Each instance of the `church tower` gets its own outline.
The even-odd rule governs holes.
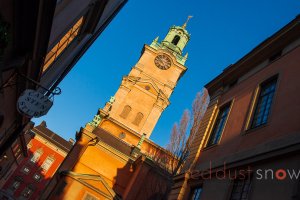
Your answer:
[[[153,142],[149,138],[162,113],[170,103],[169,99],[180,78],[187,69],[184,65],[188,54],[183,55],[183,51],[189,40],[190,36],[186,29],[186,23],[182,26],[172,26],[164,39],[160,42],[157,36],[150,45],[144,45],[141,55],[138,61],[132,68],[128,75],[124,76],[116,93],[97,114],[94,119],[76,133],[76,142],[58,171],[60,171],[59,177],[52,179],[50,184],[54,185],[54,191],[48,193],[52,199],[118,199],[130,200],[135,199],[153,199],[153,195],[157,196],[159,192],[155,190],[148,190],[157,186],[157,180],[162,186],[169,181],[167,173],[160,168],[161,164],[170,167],[168,160],[173,158],[172,154]],[[159,166],[152,159],[157,154],[164,160]],[[148,183],[146,187],[140,183]]]
[[[154,128],[162,113],[170,103],[169,99],[179,80],[187,69],[184,65],[187,59],[187,53],[183,56],[183,50],[190,38],[190,34],[186,30],[186,23],[182,26],[172,26],[163,40],[160,43],[159,37],[155,38],[150,45],[145,44],[138,62],[132,68],[128,75],[124,76],[120,86],[115,95],[106,104],[104,108],[99,110],[99,114],[95,116],[96,120],[91,124],[94,126],[98,126],[129,143],[134,144],[139,140],[141,136],[149,138]]]

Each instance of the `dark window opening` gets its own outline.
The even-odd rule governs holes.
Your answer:
[[[193,188],[191,194],[190,193],[190,198],[188,199],[193,200],[200,200],[201,193],[202,191],[202,187],[195,187],[197,188]]]
[[[243,179],[235,179],[233,185],[232,191],[231,193],[230,200],[248,200],[249,198],[249,193],[251,186],[251,178],[249,177],[247,177]]]
[[[277,77],[276,77],[267,81],[261,85],[260,93],[258,97],[256,106],[252,121],[251,128],[255,128],[262,125],[267,123],[268,118],[271,107],[272,102],[275,91],[277,81]]]
[[[33,186],[31,185],[28,186],[23,190],[21,195],[23,195],[21,196],[27,199],[29,199],[32,194],[33,194],[34,190]]]
[[[210,146],[218,143],[220,139],[226,122],[230,107],[230,103],[228,104],[227,104],[221,108],[215,122],[214,126],[210,135],[210,137],[208,141],[207,146]]]
[[[14,191],[13,192],[17,190],[19,188],[22,183],[22,178],[20,177],[15,177],[15,179],[14,179],[12,184],[10,188],[10,190]]]
[[[180,36],[176,35],[175,35],[171,43],[175,45],[177,45],[180,39]]]

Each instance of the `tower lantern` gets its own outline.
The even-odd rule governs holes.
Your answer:
[[[187,23],[191,17],[190,15],[187,20],[183,25],[183,26],[171,26],[168,33],[162,42],[162,44],[165,48],[166,47],[180,55],[182,55],[182,52],[184,48],[187,44],[190,38],[190,35],[186,29]]]

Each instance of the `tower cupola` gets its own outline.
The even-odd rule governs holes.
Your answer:
[[[192,16],[188,16],[188,17],[185,23],[181,26],[175,26],[175,25],[170,27],[168,32],[164,39],[163,39],[161,43],[158,41],[158,37],[155,38],[150,46],[156,49],[160,48],[161,49],[166,49],[170,51],[177,57],[179,62],[182,64],[184,64],[187,58],[187,55],[181,55],[183,54],[183,50],[187,44],[190,39],[190,35],[186,29],[187,24],[189,20]]]

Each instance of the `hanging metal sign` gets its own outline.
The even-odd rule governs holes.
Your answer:
[[[17,108],[20,113],[25,115],[29,117],[40,117],[44,115],[49,111],[53,104],[53,101],[47,96],[40,92],[30,89],[26,89],[19,98],[17,102]]]

